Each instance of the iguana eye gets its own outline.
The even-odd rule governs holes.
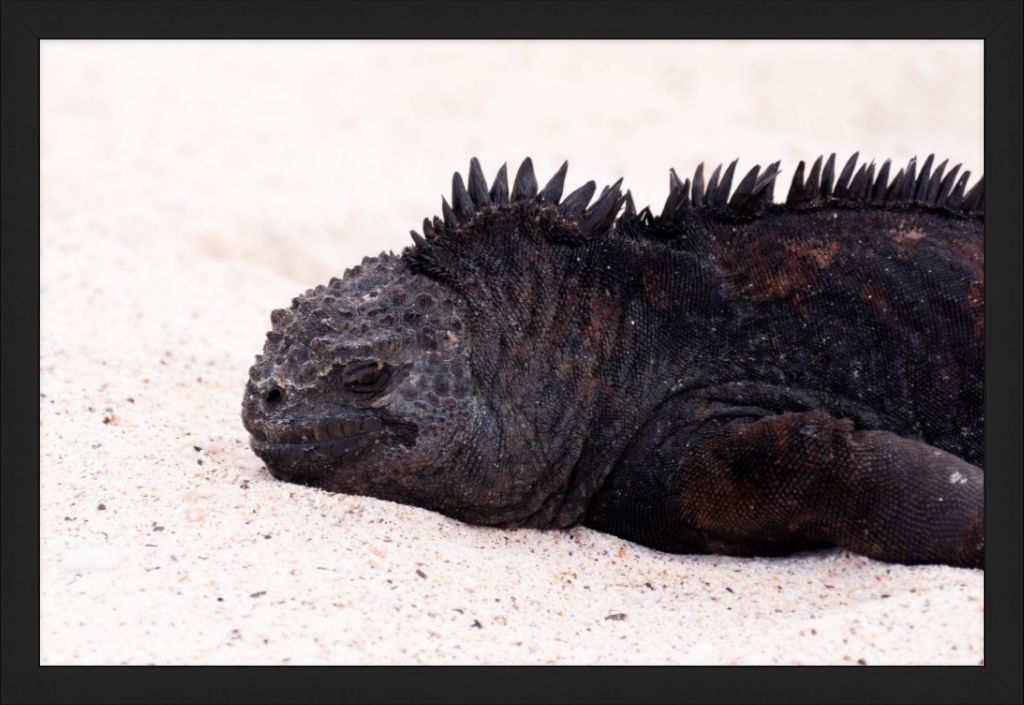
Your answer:
[[[358,360],[348,363],[344,369],[342,382],[346,389],[358,393],[372,393],[382,390],[387,382],[391,372],[390,367],[383,362],[371,360]]]

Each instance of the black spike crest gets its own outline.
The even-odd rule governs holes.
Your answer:
[[[737,218],[751,218],[761,214],[772,201],[774,183],[780,171],[780,162],[774,162],[762,171],[761,166],[755,166],[742,177],[734,192],[730,191],[738,160],[733,160],[722,174],[722,165],[717,166],[705,186],[703,163],[698,166],[692,179],[681,180],[674,169],[670,170],[669,194],[661,213],[657,220],[664,222],[675,222],[695,213],[722,214]],[[627,213],[624,217],[641,218],[634,213]]]
[[[453,175],[451,204],[442,197],[442,218],[424,219],[422,236],[413,230],[414,247],[407,248],[403,256],[415,269],[443,281],[456,284],[454,276],[445,271],[434,255],[434,244],[444,240],[481,213],[526,202],[539,209],[549,209],[576,229],[575,239],[558,241],[573,245],[618,231],[617,222],[646,224],[677,223],[693,215],[719,216],[737,220],[757,218],[771,209],[807,210],[834,207],[910,208],[923,207],[970,217],[984,217],[984,176],[968,189],[970,171],[962,171],[959,163],[946,172],[947,159],[934,168],[935,156],[930,154],[918,169],[916,156],[890,180],[891,160],[885,160],[876,172],[875,161],[858,165],[859,152],[854,153],[835,176],[836,154],[817,156],[805,178],[806,165],[802,160],[795,169],[785,204],[773,204],[773,187],[781,170],[779,161],[749,169],[731,192],[738,159],[730,163],[724,171],[720,164],[705,183],[704,163],[697,166],[692,179],[681,180],[673,168],[669,174],[669,194],[660,215],[655,217],[648,206],[638,212],[631,194],[621,192],[622,179],[602,189],[592,204],[597,185],[591,180],[562,198],[568,165],[565,161],[543,188],[539,187],[530,157],[523,160],[509,189],[506,164],[501,167],[489,188],[478,159],[471,159],[467,183],[458,172]]]
[[[874,161],[856,167],[859,153],[855,153],[846,163],[833,186],[831,182],[836,156],[833,152],[826,163],[819,184],[818,173],[821,157],[815,162],[807,181],[803,180],[804,162],[798,164],[786,202],[787,207],[797,208],[818,207],[828,205],[858,204],[874,207],[902,208],[916,205],[971,216],[983,216],[984,179],[980,179],[975,185],[977,193],[970,201],[964,194],[968,171],[956,181],[961,165],[956,165],[946,174],[947,159],[932,170],[936,155],[929,155],[918,170],[916,157],[899,170],[890,183],[891,160],[886,159],[876,173]]]
[[[439,243],[454,247],[452,240],[457,232],[480,214],[503,208],[515,208],[526,202],[538,209],[547,209],[574,227],[576,238],[566,244],[577,244],[609,234],[624,203],[635,210],[631,199],[621,193],[622,178],[603,189],[596,201],[590,202],[596,191],[596,183],[589,181],[562,199],[568,162],[564,162],[543,188],[539,188],[531,159],[527,157],[518,168],[510,193],[507,176],[507,164],[500,168],[492,184],[489,188],[480,163],[474,156],[470,162],[467,181],[457,171],[452,178],[451,205],[442,197],[442,218],[423,219],[423,236],[412,230],[413,245],[404,251],[403,258],[415,270],[458,287],[457,278],[441,265],[435,249]]]
[[[837,198],[841,198],[846,195],[851,178],[859,156],[859,152],[855,152],[845,164],[838,178],[835,188],[830,194]]]
[[[721,166],[716,167],[705,187],[703,163],[698,166],[692,180],[681,181],[674,170],[670,170],[670,192],[659,217],[646,217],[648,222],[676,223],[691,214],[704,213],[739,219],[756,218],[771,207],[804,210],[841,206],[904,208],[914,206],[943,210],[967,216],[981,216],[984,208],[984,185],[981,179],[970,193],[965,193],[967,174],[955,180],[960,164],[945,174],[946,160],[933,170],[934,154],[923,163],[918,175],[916,157],[890,181],[891,160],[885,160],[877,170],[874,161],[858,166],[859,153],[853,153],[836,177],[836,154],[832,153],[826,159],[823,155],[815,159],[808,172],[805,162],[799,162],[795,170],[784,206],[772,204],[773,185],[780,171],[780,162],[774,162],[762,171],[760,166],[755,166],[745,174],[730,197],[729,191],[736,163],[732,162],[723,175]],[[624,213],[624,218],[644,220],[643,211],[638,215],[635,211]]]

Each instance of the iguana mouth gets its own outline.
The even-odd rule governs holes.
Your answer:
[[[256,453],[265,459],[274,460],[300,460],[308,454],[316,452],[338,459],[353,457],[361,451],[377,443],[380,438],[375,438],[369,434],[362,434],[348,438],[319,442],[277,443],[251,438],[251,446]]]
[[[413,443],[418,432],[416,424],[374,416],[349,416],[322,421],[314,425],[301,427],[287,426],[250,430],[250,445],[256,453],[265,459],[288,460],[299,460],[311,453],[319,453],[335,459],[350,458],[371,447],[388,441],[407,446]]]

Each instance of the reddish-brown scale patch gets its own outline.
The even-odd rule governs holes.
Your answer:
[[[883,315],[887,317],[893,315],[894,311],[887,301],[884,288],[879,285],[874,283],[865,283],[860,286],[859,291],[861,297],[871,305],[875,309]]]
[[[895,259],[900,262],[911,262],[919,255],[918,251],[923,242],[927,242],[928,235],[927,229],[923,227],[917,217],[903,217],[893,226],[882,229],[886,239],[892,243]]]
[[[783,245],[787,252],[796,257],[809,257],[822,269],[831,267],[841,247],[837,241],[824,242],[815,240],[804,243],[798,243],[794,241],[785,241]]]
[[[641,282],[645,299],[650,306],[656,309],[663,310],[672,310],[674,303],[670,295],[671,288],[660,275],[659,271],[647,269],[642,272],[641,278]]]
[[[925,233],[917,228],[911,228],[907,230],[896,230],[893,235],[893,240],[900,242],[913,244],[925,237]]]
[[[834,419],[821,412],[778,415],[750,423],[735,423],[722,433],[696,442],[683,462],[693,469],[692,483],[685,487],[680,498],[684,516],[708,537],[707,546],[714,551],[732,553],[756,553],[760,550],[785,550],[793,542],[816,540],[823,518],[816,496],[823,470],[844,458],[852,425],[848,420]]]
[[[806,311],[801,297],[814,292],[822,271],[833,264],[839,250],[839,243],[825,243],[818,240],[802,242],[796,239],[783,238],[780,245],[788,255],[780,257],[777,247],[770,242],[761,241],[750,247],[740,250],[722,252],[720,258],[728,280],[744,298],[757,303],[762,303],[789,299],[802,316]]]
[[[982,240],[975,238],[961,238],[957,237],[948,239],[948,244],[951,250],[957,255],[972,279],[977,280],[983,279],[983,257]]]
[[[984,337],[984,284],[982,280],[977,280],[970,283],[968,287],[965,303],[969,311],[974,322],[973,334],[980,339]]]
[[[588,331],[588,342],[597,343],[598,347],[594,352],[603,358],[611,352],[611,347],[617,339],[621,324],[622,315],[621,307],[614,302],[609,297],[595,296],[591,301],[589,309],[590,319],[590,325]]]

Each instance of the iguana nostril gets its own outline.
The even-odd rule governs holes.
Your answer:
[[[281,390],[275,387],[273,388],[267,393],[266,400],[268,403],[273,404],[277,402],[282,398],[282,394]]]

